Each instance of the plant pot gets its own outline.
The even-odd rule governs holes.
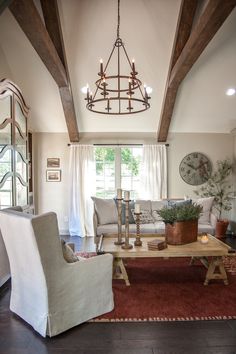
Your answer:
[[[165,230],[166,240],[167,244],[174,245],[180,245],[189,243],[197,241],[198,229],[198,220],[190,220],[188,221],[182,221],[176,222],[172,224],[167,223],[165,226]]]
[[[222,219],[224,220],[218,220],[216,223],[215,236],[218,238],[224,238],[229,224],[229,221],[226,219]]]

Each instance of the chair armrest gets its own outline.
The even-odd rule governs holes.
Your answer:
[[[113,260],[113,256],[110,254],[104,254],[102,255],[96,256],[89,258],[84,259],[74,263],[66,263],[65,265],[66,279],[74,283],[76,279],[79,283],[81,282],[87,284],[91,282],[99,284],[104,282],[104,286],[112,283],[112,278],[113,266],[112,268]]]
[[[210,224],[215,228],[216,227],[217,217],[212,213],[210,213]]]

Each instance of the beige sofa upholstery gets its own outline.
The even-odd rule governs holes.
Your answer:
[[[43,336],[54,336],[70,328],[113,309],[112,274],[112,255],[107,254],[86,259],[73,263],[67,263],[63,257],[62,249],[59,234],[56,214],[52,212],[38,216],[30,215],[14,211],[0,211],[0,227],[10,263],[12,286],[10,305],[10,309],[33,327],[39,333]]]
[[[108,203],[109,207],[102,209],[102,202],[101,205],[100,210],[98,210],[99,203],[94,202],[94,214],[93,218],[94,226],[94,235],[99,236],[103,234],[117,233],[117,225],[118,215],[116,215],[116,223],[113,222],[109,223],[101,223],[100,220],[109,220],[108,215],[104,219],[102,213],[104,209],[107,214],[111,211],[112,215],[111,221],[114,220],[114,212],[116,209],[115,200],[110,199]],[[215,231],[215,227],[217,219],[215,215],[211,211],[211,206],[209,209],[208,206],[212,204],[212,200],[211,202],[208,197],[203,200],[198,199],[200,205],[202,201],[204,208],[204,217],[199,219],[198,228],[199,233],[209,233],[214,235]],[[165,234],[165,225],[162,221],[158,220],[154,220],[154,222],[141,224],[141,233],[150,233]],[[160,209],[164,206],[167,205],[167,201],[136,200],[136,203],[140,204],[142,210],[148,210],[152,216],[154,211]],[[136,224],[132,222],[129,226],[130,233],[136,233]],[[207,203],[204,202],[208,199]],[[194,200],[195,203],[198,200]],[[122,228],[125,228],[124,224]],[[173,201],[176,202],[176,200]],[[114,203],[114,205],[111,204]]]

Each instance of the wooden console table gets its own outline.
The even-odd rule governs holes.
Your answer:
[[[124,258],[159,257],[165,258],[178,257],[191,257],[191,263],[192,265],[195,259],[199,259],[207,269],[206,277],[203,285],[208,285],[209,281],[213,279],[222,279],[227,286],[228,281],[222,258],[223,256],[227,256],[230,247],[213,236],[208,235],[209,241],[206,245],[200,242],[200,238],[199,236],[198,241],[183,245],[168,245],[167,249],[154,251],[148,249],[147,242],[156,239],[164,240],[164,236],[159,236],[155,234],[147,234],[142,236],[142,246],[137,247],[135,246],[131,249],[123,249],[119,246],[115,245],[114,242],[118,237],[114,235],[101,235],[98,248],[98,252],[110,253],[114,256],[113,269],[113,278],[118,279],[123,279],[128,287],[130,284],[126,270],[123,261]],[[130,243],[134,245],[135,235],[130,236]]]

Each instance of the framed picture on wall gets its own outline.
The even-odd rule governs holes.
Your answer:
[[[46,181],[49,182],[60,182],[61,180],[61,170],[46,170]]]
[[[47,158],[47,167],[50,168],[59,168],[60,166],[60,158]]]

